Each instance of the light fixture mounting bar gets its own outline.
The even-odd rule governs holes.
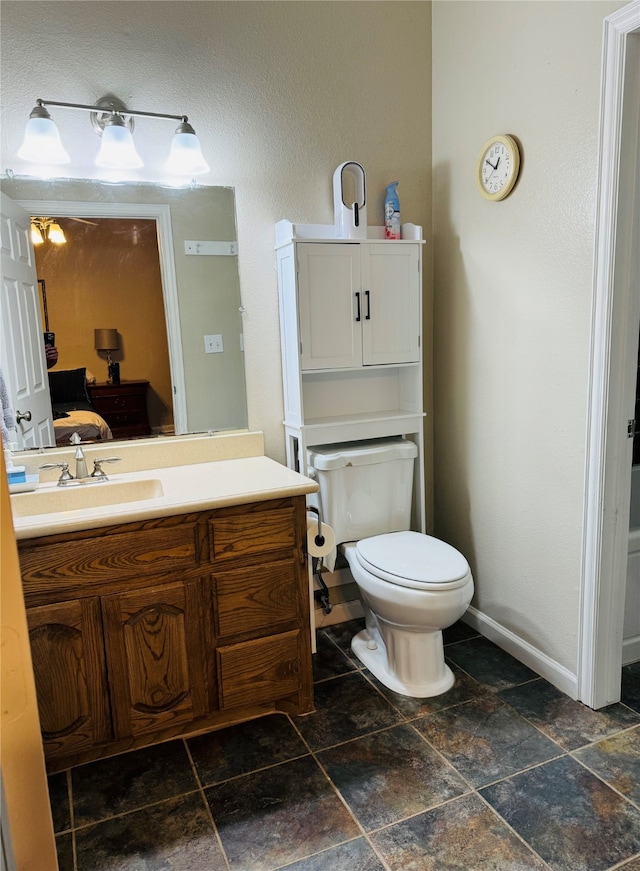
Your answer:
[[[188,122],[188,116],[184,115],[177,115],[162,113],[150,112],[128,109],[121,105],[114,104],[112,108],[105,102],[100,105],[90,105],[48,100],[39,98],[35,101],[37,106],[52,106],[92,112],[102,114],[117,114],[127,116],[153,117],[180,121],[184,123]]]

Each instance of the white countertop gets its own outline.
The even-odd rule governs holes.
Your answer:
[[[110,483],[160,480],[163,495],[133,501],[64,510],[14,518],[14,531],[17,539],[26,539],[47,535],[57,534],[210,509],[226,506],[307,494],[318,489],[316,482],[265,456],[253,456],[242,458],[119,473],[112,466],[104,468],[109,476],[109,483],[74,484],[68,489],[89,488],[98,496],[102,487],[107,498]],[[11,494],[12,506],[20,499],[38,499],[38,493]],[[53,483],[39,485],[40,492],[64,491]],[[65,492],[60,492],[60,504],[64,503]]]

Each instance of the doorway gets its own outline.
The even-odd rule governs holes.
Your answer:
[[[636,0],[605,19],[600,134],[600,159],[596,230],[595,284],[593,314],[583,552],[581,630],[579,652],[579,699],[595,709],[620,700],[623,630],[628,550],[633,432],[627,432],[633,426],[640,314],[640,268],[635,241],[640,234],[640,0]]]

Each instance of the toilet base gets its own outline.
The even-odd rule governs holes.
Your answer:
[[[439,695],[450,689],[455,681],[454,675],[446,663],[443,663],[443,669],[439,678],[418,684],[409,683],[401,680],[398,676],[390,673],[387,652],[381,637],[376,638],[365,628],[353,637],[351,643],[351,649],[358,658],[384,686],[401,695],[419,698],[426,698]],[[376,645],[374,649],[370,647],[372,643]]]

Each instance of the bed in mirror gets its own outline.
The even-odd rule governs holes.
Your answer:
[[[0,179],[0,190],[31,217],[54,218],[67,242],[56,245],[43,232],[44,242],[34,247],[43,329],[54,333],[59,358],[49,373],[85,372],[88,399],[114,423],[113,435],[117,438],[243,429],[247,427],[241,304],[237,257],[234,189],[223,187],[167,188],[146,183],[116,184],[70,179],[45,180],[7,177]],[[126,405],[128,412],[142,402],[147,421],[119,416],[113,410]],[[118,337],[112,350],[99,345],[97,336],[114,335]],[[108,376],[119,369],[120,385]],[[18,332],[6,324],[7,314],[3,311],[3,329]],[[64,374],[54,379],[57,385],[69,381]]]

